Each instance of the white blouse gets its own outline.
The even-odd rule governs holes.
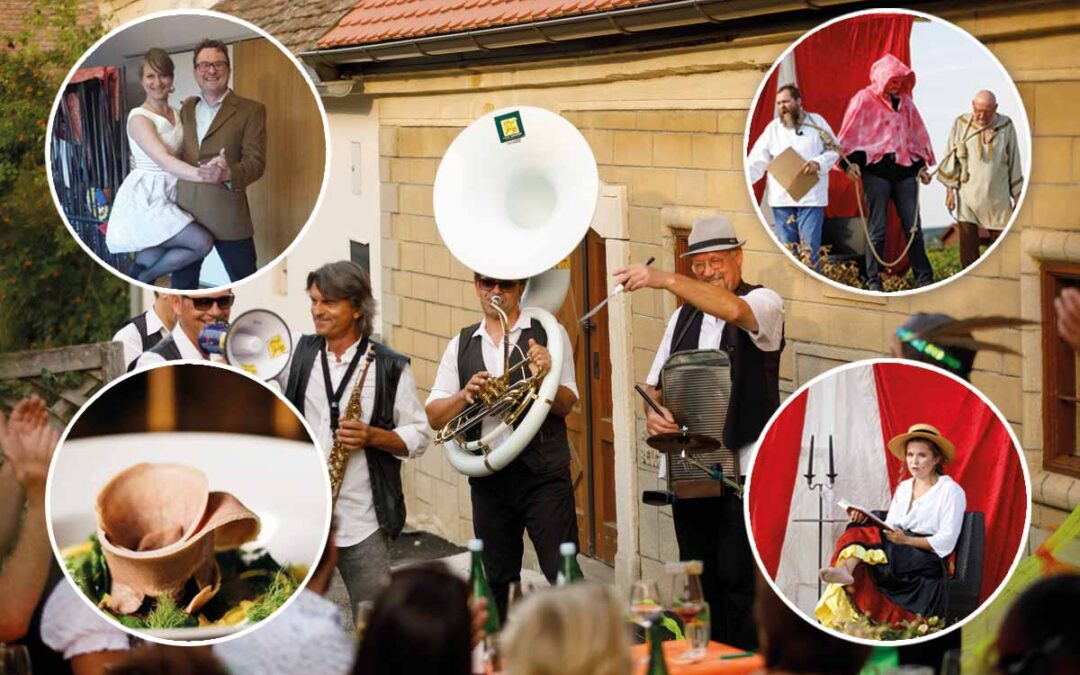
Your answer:
[[[77,656],[94,652],[111,651],[125,651],[130,648],[129,635],[91,609],[65,577],[57,583],[46,602],[41,619],[41,638],[46,645],[63,656],[68,661]]]
[[[913,478],[906,479],[898,485],[885,520],[888,526],[926,535],[933,550],[941,558],[947,557],[954,549],[959,536],[966,507],[966,496],[962,487],[947,475],[942,475],[929,490],[912,503]]]

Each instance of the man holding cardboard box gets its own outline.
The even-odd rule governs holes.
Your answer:
[[[800,90],[793,84],[786,84],[779,88],[776,98],[777,117],[764,130],[749,153],[747,164],[750,180],[755,183],[768,173],[766,200],[773,213],[777,236],[784,245],[802,245],[808,249],[811,264],[816,264],[819,256],[824,210],[828,203],[828,173],[838,159],[838,153],[826,147],[823,136],[835,141],[835,136],[823,116],[802,110]]]

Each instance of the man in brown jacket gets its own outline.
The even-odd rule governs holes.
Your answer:
[[[194,49],[194,75],[202,94],[183,101],[180,116],[185,130],[181,158],[188,163],[200,165],[200,173],[208,183],[178,182],[177,204],[188,212],[214,236],[216,247],[231,281],[242,279],[256,272],[256,252],[253,237],[253,226],[245,189],[261,177],[265,169],[266,147],[266,113],[264,104],[239,96],[229,88],[230,64],[228,51],[224,43],[214,40],[204,40]],[[173,273],[171,287],[179,289],[198,289],[202,260]],[[225,163],[210,161],[223,152]]]

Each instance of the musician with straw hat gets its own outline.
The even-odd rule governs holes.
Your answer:
[[[666,289],[685,302],[671,317],[647,379],[650,397],[663,403],[660,373],[670,354],[686,350],[717,349],[727,352],[731,365],[731,392],[723,434],[724,446],[736,453],[743,472],[750,463],[751,449],[771,415],[779,406],[778,371],[784,338],[782,298],[772,290],[746,282],[741,275],[745,240],[738,238],[732,223],[722,215],[696,221],[689,236],[687,252],[694,278],[638,263],[616,271],[615,278],[628,292],[644,288]],[[711,609],[712,639],[746,649],[757,648],[757,634],[751,617],[754,585],[754,564],[743,519],[743,501],[731,490],[721,496],[679,500],[671,505],[681,559],[704,561],[703,590]],[[651,435],[680,431],[670,410],[660,405],[660,414],[646,406],[647,428]]]
[[[888,450],[904,464],[901,472],[911,476],[899,482],[884,521],[889,530],[871,524],[866,514],[853,508],[848,510],[852,522],[837,542],[831,566],[820,570],[820,577],[828,584],[813,613],[824,626],[839,627],[865,617],[879,624],[892,624],[921,617],[945,617],[947,606],[947,577],[945,559],[952,553],[959,537],[966,505],[964,489],[944,472],[944,466],[956,456],[955,445],[932,424],[918,423],[887,441]],[[856,573],[863,566],[869,566],[868,573]]]

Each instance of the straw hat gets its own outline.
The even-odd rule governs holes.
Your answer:
[[[892,454],[902,461],[906,458],[906,445],[909,440],[917,438],[928,440],[937,446],[947,461],[951,461],[955,456],[955,447],[953,443],[943,436],[937,428],[929,424],[921,423],[910,426],[907,433],[897,435],[888,442],[887,446]]]

